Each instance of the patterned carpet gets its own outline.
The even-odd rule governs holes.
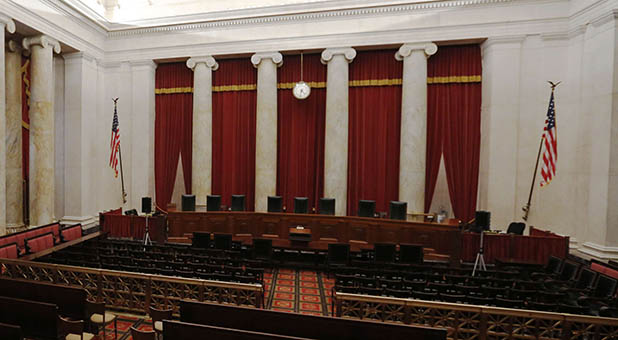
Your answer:
[[[328,279],[324,274],[311,271],[288,269],[275,269],[270,273],[264,273],[265,303],[266,309],[288,312],[295,312],[303,314],[328,316],[332,314],[331,293],[334,282],[333,278]],[[132,340],[129,327],[134,326],[141,330],[152,331],[152,324],[150,318],[120,314],[117,321],[118,333],[118,340]],[[114,328],[113,323],[106,326],[106,340],[114,340]],[[103,332],[100,333],[96,340],[103,340]]]
[[[330,315],[332,311],[331,308],[331,290],[334,284],[334,280],[313,271],[302,271],[291,269],[276,269],[271,273],[265,273],[264,283],[265,289],[265,305],[266,309],[289,312],[295,312],[303,314],[318,315]]]

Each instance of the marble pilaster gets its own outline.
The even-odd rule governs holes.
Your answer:
[[[403,61],[401,126],[400,149],[399,199],[408,203],[408,210],[412,212],[424,212],[426,145],[427,105],[427,58],[437,52],[437,45],[430,42],[403,44],[395,55],[396,60]]]
[[[255,202],[255,211],[262,212],[266,212],[267,208],[267,196],[276,195],[277,157],[277,67],[281,66],[283,62],[282,54],[275,52],[268,52],[266,53],[256,53],[251,58],[251,62],[258,69],[257,90],[256,123],[256,147]]]
[[[52,74],[53,52],[60,53],[60,47],[59,42],[45,35],[24,38],[22,43],[23,47],[31,51],[31,92],[29,116],[30,120],[30,185],[29,189],[30,207],[30,225],[40,225],[50,223],[55,220],[54,211],[54,124],[53,91]]]
[[[324,50],[321,55],[322,64],[327,64],[326,117],[324,171],[324,196],[336,199],[335,215],[346,215],[347,197],[348,153],[348,100],[349,70],[348,65],[356,56],[356,51],[351,48],[334,48]]]
[[[14,41],[12,40],[7,43],[6,60],[6,152],[6,222],[8,227],[15,227],[23,225],[23,192],[22,169],[22,117],[21,66],[21,56],[22,48]]]
[[[5,135],[6,131],[5,100],[5,51],[3,47],[0,50],[0,162],[0,202],[6,202],[6,148]],[[15,25],[12,19],[0,13],[0,42],[4,43],[5,29],[12,33],[15,31]],[[4,203],[0,207],[0,235],[3,235],[6,231],[6,207]]]
[[[131,144],[132,162],[132,167],[126,171],[131,171],[131,183],[128,189],[130,207],[141,208],[141,198],[146,196],[155,199],[154,174],[154,148],[155,100],[155,74],[157,64],[151,60],[130,61],[131,77],[132,109],[130,113],[132,122],[131,127],[130,138],[121,139],[121,147]],[[126,155],[123,154],[123,161]]]
[[[192,192],[196,197],[196,205],[206,205],[206,196],[210,194],[212,190],[212,77],[212,72],[218,70],[218,64],[212,56],[204,56],[202,57],[193,57],[186,61],[187,67],[191,68],[194,72],[193,97],[193,117],[192,160]]]
[[[93,57],[83,52],[77,52],[64,55],[64,88],[66,92],[71,94],[64,97],[64,176],[68,179],[64,183],[64,214],[61,220],[63,224],[71,224],[80,223],[84,226],[91,224],[97,211],[92,193],[97,192],[94,177],[97,167],[95,159],[95,155],[92,151],[95,147],[96,140],[92,138],[96,133],[96,111],[92,108],[96,106],[97,90],[97,80],[98,65]],[[62,126],[57,126],[58,130],[62,131]],[[59,186],[56,190],[62,190]]]

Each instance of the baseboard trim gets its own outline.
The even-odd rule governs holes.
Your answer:
[[[59,222],[60,224],[65,225],[71,225],[80,223],[81,224],[83,229],[87,229],[93,227],[97,225],[98,219],[93,216],[64,216]]]
[[[618,259],[618,247],[611,247],[605,246],[590,242],[586,242],[581,245],[581,247],[577,250],[583,253],[594,257],[600,259],[606,260],[607,259]]]

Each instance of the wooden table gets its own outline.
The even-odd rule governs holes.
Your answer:
[[[312,214],[237,212],[222,211],[218,212],[208,212],[204,211],[190,212],[169,211],[168,216],[169,237],[181,237],[194,231],[203,231],[225,233],[231,233],[235,239],[239,240],[257,237],[268,237],[273,239],[273,246],[319,249],[327,249],[328,243],[339,242],[350,243],[353,251],[357,249],[373,249],[373,244],[382,242],[419,244],[426,248],[433,248],[437,253],[449,255],[453,263],[459,263],[461,255],[461,232],[457,226],[433,223],[347,216],[336,216]],[[299,225],[303,226],[310,231],[311,239],[306,245],[294,244],[290,242],[290,229]]]

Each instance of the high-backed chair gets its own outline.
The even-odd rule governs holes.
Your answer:
[[[192,245],[195,248],[200,248],[207,249],[210,247],[211,239],[211,233],[209,232],[193,232]]]
[[[130,328],[132,340],[155,340],[157,337],[157,333],[154,331],[146,331],[140,330],[136,328],[132,325]]]
[[[423,246],[415,244],[400,244],[399,255],[399,262],[407,264],[415,264],[423,262]]]
[[[390,219],[401,220],[406,220],[407,216],[407,202],[395,201],[391,201],[390,204],[390,214],[389,212]]]
[[[232,246],[232,234],[224,233],[215,233],[214,236],[214,245],[215,249],[226,250],[231,250]]]
[[[359,200],[358,216],[361,217],[374,217],[375,213],[375,206],[376,202],[373,200]]]
[[[93,339],[96,335],[90,333],[84,332],[84,320],[73,320],[66,318],[61,317],[63,316],[58,316],[59,320],[58,325],[60,335],[66,340],[89,340]]]
[[[507,233],[510,234],[523,235],[523,233],[525,229],[525,223],[519,222],[513,222],[508,225]]]
[[[162,335],[163,331],[163,320],[172,320],[173,309],[158,309],[151,306],[149,308],[149,313],[152,320],[152,326],[154,330],[158,336]]]
[[[255,259],[262,260],[271,261],[273,252],[272,247],[272,239],[258,238],[253,238],[253,256]]]
[[[374,243],[374,253],[375,251],[374,261],[380,263],[393,263],[395,260],[396,248],[396,244],[392,243]]]
[[[268,196],[267,209],[268,212],[282,212],[282,197],[280,196]]]
[[[231,210],[234,211],[244,211],[245,209],[245,195],[232,195],[231,200]]]
[[[320,198],[318,204],[318,213],[324,215],[335,215],[335,205],[336,201],[335,198]]]
[[[99,329],[103,327],[103,338],[107,339],[105,333],[107,325],[113,322],[114,324],[115,339],[117,339],[117,318],[115,314],[107,312],[105,309],[105,302],[100,302],[90,301],[86,300],[86,308],[88,316],[90,322],[96,326],[98,335]]]
[[[294,200],[294,213],[298,213],[307,214],[308,212],[308,198],[306,197],[295,197]]]
[[[329,243],[328,246],[327,264],[327,268],[330,273],[330,267],[345,266],[349,264],[350,249],[350,245],[346,243]]]
[[[219,195],[208,195],[207,198],[207,211],[220,211],[221,205],[221,196]]]
[[[195,211],[196,198],[195,195],[191,195],[183,194],[181,203],[182,205],[181,207],[182,211]]]

